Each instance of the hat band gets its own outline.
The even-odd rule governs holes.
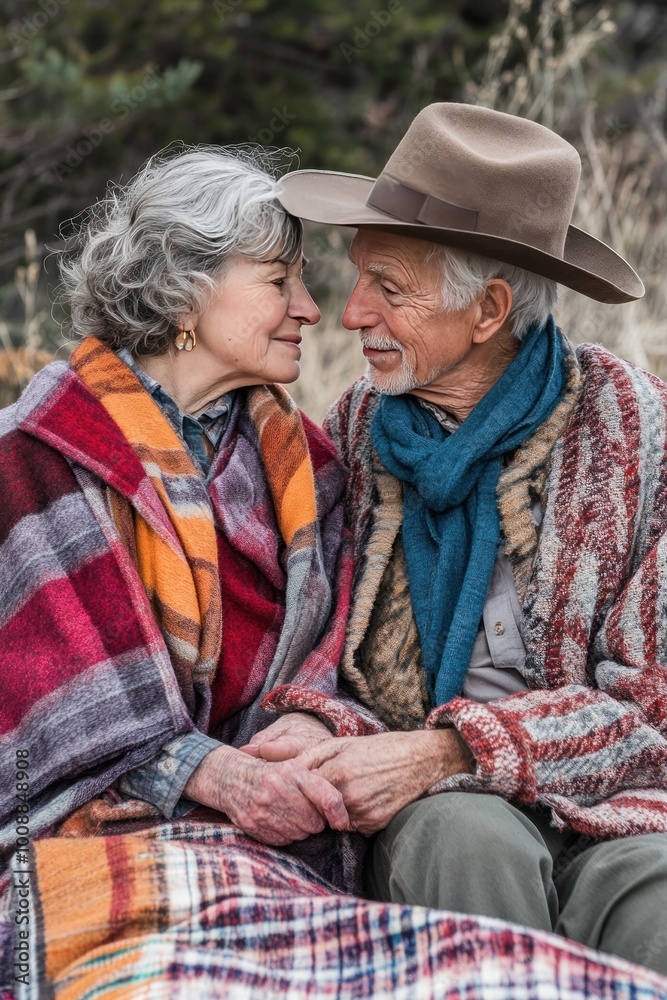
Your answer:
[[[411,223],[419,223],[429,226],[455,229],[473,232],[476,231],[477,211],[452,204],[435,196],[418,191],[386,175],[382,175],[376,181],[371,190],[367,199],[367,205],[404,222]]]

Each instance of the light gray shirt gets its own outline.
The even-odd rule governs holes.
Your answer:
[[[525,663],[525,648],[520,629],[521,611],[509,561],[501,546],[495,564],[491,583],[483,611],[483,624],[477,635],[462,692],[464,697],[480,702],[486,702],[513,694],[529,688],[522,674]]]

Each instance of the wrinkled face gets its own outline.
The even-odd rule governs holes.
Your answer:
[[[426,260],[433,245],[425,241],[387,233],[359,230],[350,247],[350,258],[359,271],[359,277],[343,315],[343,324],[347,329],[359,331],[371,381],[383,393],[397,395],[430,385],[447,372],[452,371],[469,354],[473,341],[475,303],[465,309],[444,313],[441,305],[442,271],[437,258]]]
[[[291,265],[280,261],[256,261],[239,255],[229,261],[216,289],[203,312],[198,316],[189,318],[196,331],[197,347],[192,356],[208,367],[212,381],[224,377],[230,378],[229,387],[273,383],[291,383],[300,376],[301,326],[317,323],[321,314],[302,282],[302,259]]]

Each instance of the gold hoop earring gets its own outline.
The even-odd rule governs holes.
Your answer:
[[[180,351],[184,349],[189,352],[193,350],[196,345],[196,334],[194,330],[189,330],[181,329],[181,330],[175,339],[176,348]]]

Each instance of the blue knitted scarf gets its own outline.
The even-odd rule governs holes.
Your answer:
[[[496,492],[502,459],[534,433],[556,407],[564,388],[564,343],[551,315],[543,327],[535,326],[527,333],[515,358],[456,431],[450,434],[415,396],[382,396],[372,423],[372,440],[386,468],[404,483],[404,543],[411,599],[421,642],[422,658],[431,700],[439,706],[460,693],[467,672],[501,538]]]

